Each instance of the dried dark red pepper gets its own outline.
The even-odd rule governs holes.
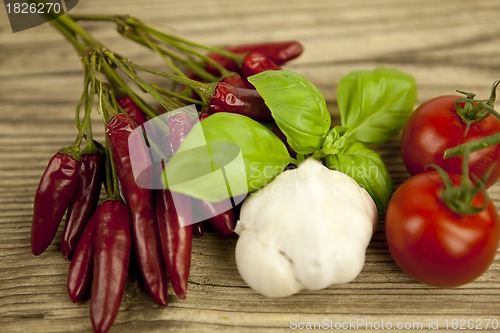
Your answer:
[[[226,50],[236,53],[240,53],[255,52],[259,53],[267,57],[278,65],[281,65],[300,56],[303,51],[303,46],[300,42],[293,40],[288,41],[281,41],[261,43],[229,46],[225,47]]]
[[[225,235],[228,236],[234,235],[234,229],[236,225],[236,216],[234,211],[232,208],[210,218],[209,221],[215,228]],[[217,204],[210,203],[209,207],[206,208],[214,211],[215,213],[220,212],[217,207]],[[207,204],[207,202],[204,203]]]
[[[226,83],[238,88],[247,88],[252,85],[251,84],[239,74],[233,74],[235,75],[228,76],[222,79],[222,82]]]
[[[176,195],[175,207],[172,194],[169,190],[161,190],[156,192],[156,213],[158,224],[164,259],[172,288],[177,296],[182,299],[186,297],[191,261],[192,239],[193,234],[192,215],[192,207],[191,198],[181,195]],[[177,151],[180,145],[196,121],[185,113],[176,113],[168,118],[167,123],[169,130],[168,140],[170,148],[173,152]],[[163,172],[164,164],[161,165]]]
[[[202,112],[199,116],[200,121],[207,118],[209,115],[208,113],[204,111],[205,112]]]
[[[167,305],[167,282],[165,265],[163,261],[153,201],[152,191],[138,186],[134,178],[129,151],[128,138],[137,126],[130,116],[123,114],[118,114],[110,119],[106,127],[106,134],[109,140],[114,162],[123,193],[130,211],[132,231],[136,255],[147,290],[154,300],[161,305]],[[148,151],[136,152],[144,154],[144,160],[150,159]]]
[[[271,112],[258,92],[255,89],[241,88],[233,86],[224,82],[218,82],[212,95],[209,102],[209,107],[206,113],[211,114],[219,112],[226,112],[235,113],[247,116],[257,121],[271,121],[272,119]]]
[[[34,199],[33,215],[31,229],[31,250],[34,255],[39,255],[43,253],[54,239],[64,214],[68,207],[75,192],[77,184],[78,174],[81,164],[78,154],[70,154],[71,147],[60,151],[53,155],[48,164],[40,180]]]
[[[193,199],[193,215],[198,219],[205,219],[204,223],[209,223],[219,231],[227,236],[232,235],[236,224],[236,215],[231,204],[232,204],[229,200],[224,202],[211,202],[197,199]],[[196,223],[202,225],[202,223]]]
[[[176,295],[183,300],[186,296],[190,269],[193,231],[191,213],[191,198],[179,195],[174,205],[172,194],[169,190],[159,190],[156,194],[156,210],[162,247],[168,274],[172,288]]]
[[[176,151],[185,137],[191,129],[194,124],[196,123],[197,119],[193,119],[190,115],[184,112],[180,112],[171,115],[168,119],[167,124],[169,130],[168,137],[168,141],[169,147],[172,152]]]
[[[240,54],[252,52],[256,52],[265,56],[278,65],[282,65],[289,61],[298,57],[303,51],[303,47],[301,43],[297,41],[292,40],[290,41],[284,41],[249,44],[229,46],[225,47],[225,50]],[[240,66],[234,61],[224,56],[218,54],[210,53],[208,56],[229,71],[240,72]],[[206,68],[212,75],[220,75],[219,71],[215,68],[207,64]]]
[[[122,201],[109,200],[103,203],[95,231],[94,248],[94,263],[91,292],[90,313],[91,321],[94,332],[107,332],[110,328],[116,318],[123,295],[128,274],[128,270],[132,241],[130,231],[130,218],[128,208]]]
[[[282,68],[275,63],[272,59],[260,53],[256,52],[250,52],[244,56],[242,63],[241,70],[244,77],[249,77],[256,74],[269,70],[278,70]]]
[[[147,117],[144,113],[137,105],[128,95],[125,95],[117,99],[117,103],[122,107],[126,114],[128,114],[135,122],[138,126],[140,126],[147,121]]]
[[[70,298],[74,303],[83,300],[90,293],[94,263],[94,243],[96,227],[101,217],[101,215],[104,205],[99,205],[86,225],[80,237],[68,270],[67,283],[67,290]]]
[[[104,154],[100,151],[96,149],[96,151],[82,154],[81,161],[81,166],[79,171],[77,184],[74,195],[67,211],[65,227],[63,233],[61,243],[61,250],[62,254],[65,259],[71,259],[79,240],[81,234],[86,224],[89,220],[97,206],[104,176]]]
[[[210,54],[206,55],[216,62],[229,71],[234,72],[239,72],[239,65],[234,61],[222,55],[213,53],[208,53]],[[210,64],[206,64],[205,68],[208,72],[214,75],[219,76],[220,74],[219,70],[214,66]]]

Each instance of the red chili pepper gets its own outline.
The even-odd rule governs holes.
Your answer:
[[[223,211],[225,209],[221,208],[225,205],[222,202],[214,203],[213,202],[201,201],[199,206],[197,208],[204,210],[206,214],[211,214],[208,216],[214,216],[208,219],[211,224],[218,230],[222,233],[227,236],[233,235],[233,233],[236,223],[236,216],[233,209],[231,208],[227,210]]]
[[[180,195],[175,205],[172,194],[169,190],[163,190],[156,193],[156,208],[163,254],[165,259],[167,270],[172,288],[177,296],[183,300],[186,296],[190,269],[193,231],[191,217],[191,198]]]
[[[127,206],[123,202],[119,201],[110,200],[103,203],[98,222],[95,230],[94,249],[94,265],[91,292],[90,311],[91,321],[94,332],[107,332],[112,325],[117,315],[127,279],[129,262],[132,243],[130,232],[130,218]]]
[[[61,250],[62,254],[65,259],[71,259],[79,240],[81,234],[86,224],[89,220],[98,204],[104,173],[104,155],[99,151],[94,153],[83,153],[81,162],[75,194],[67,210],[65,227],[63,233],[61,243]]]
[[[199,116],[200,121],[208,117],[210,115],[206,112],[202,112]]]
[[[209,221],[215,228],[225,235],[228,236],[234,235],[234,229],[236,224],[236,220],[235,215],[233,209],[231,209],[224,212],[209,219]]]
[[[216,62],[229,71],[234,72],[239,72],[239,67],[237,63],[230,59],[226,57],[219,54],[212,53],[208,53],[210,54],[206,55]],[[220,73],[219,70],[212,65],[208,63],[205,67],[206,70],[210,73],[217,76],[221,74]]]
[[[300,56],[303,51],[303,47],[301,43],[292,39],[291,41],[282,41],[262,43],[252,44],[238,45],[225,47],[226,50],[236,53],[240,53],[255,52],[262,54],[267,57],[278,65],[281,65]]]
[[[169,130],[168,139],[171,151],[174,152],[177,150],[180,144],[196,122],[197,119],[192,119],[189,114],[181,112],[182,113],[177,113],[170,116],[167,121],[167,125]]]
[[[229,84],[235,87],[241,88],[245,88],[249,87],[249,85],[253,88],[249,82],[245,79],[239,74],[235,74],[231,76],[228,76],[222,79],[222,82]]]
[[[57,152],[50,160],[40,180],[34,199],[33,215],[31,229],[31,250],[34,255],[39,255],[45,251],[55,237],[63,216],[70,203],[75,191],[77,184],[77,178],[81,163],[78,159],[63,152]]]
[[[136,125],[132,118],[124,114],[116,114],[108,123],[106,127],[106,134],[109,139],[113,157],[121,187],[124,193],[125,199],[130,211],[133,240],[136,254],[144,281],[149,293],[156,302],[161,305],[167,305],[167,286],[166,271],[162,257],[161,249],[158,232],[158,227],[153,206],[153,198],[151,190],[139,187],[134,178],[130,159],[128,143],[128,137],[135,129]],[[144,160],[150,159],[148,151],[143,152],[135,152],[144,154]]]
[[[242,62],[242,66],[241,71],[244,76],[247,77],[269,70],[278,70],[282,68],[268,57],[260,53],[256,52],[249,52],[244,58]]]
[[[117,99],[118,104],[124,109],[125,113],[127,113],[135,122],[138,126],[140,126],[147,121],[147,117],[144,113],[128,95],[125,95]]]
[[[89,293],[91,287],[94,262],[94,247],[95,231],[103,210],[104,205],[99,205],[86,225],[80,237],[68,270],[67,283],[67,289],[70,299],[75,303],[85,298]]]
[[[186,196],[178,195],[175,207],[172,194],[169,190],[163,190],[156,193],[156,211],[164,259],[172,288],[177,296],[182,299],[186,297],[189,273],[190,271],[193,227],[192,222],[192,209],[191,198]],[[196,123],[196,119],[191,119],[187,113],[177,113],[168,118],[167,123],[169,130],[168,142],[173,152],[177,151],[180,145],[192,127]],[[161,168],[165,167],[162,163]]]
[[[257,121],[268,121],[272,120],[271,112],[258,92],[253,89],[235,87],[224,82],[218,82],[212,95],[209,102],[209,107],[207,111],[210,114],[221,112],[226,112],[235,113],[247,116]]]
[[[225,47],[226,50],[236,53],[242,54],[250,52],[256,52],[265,56],[278,65],[282,65],[289,61],[298,57],[303,51],[303,47],[300,42],[291,40],[293,41],[284,41],[249,44],[230,46]],[[240,72],[240,69],[237,63],[228,58],[218,54],[210,53],[208,56],[229,71]],[[206,66],[207,71],[214,75],[220,75],[219,71],[211,65]]]

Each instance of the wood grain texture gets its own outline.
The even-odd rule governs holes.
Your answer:
[[[480,97],[487,97],[493,80],[500,79],[500,2],[496,0],[407,0],[301,1],[297,0],[253,1],[216,0],[150,0],[146,2],[123,0],[82,0],[73,13],[128,13],[139,17],[151,24],[196,41],[213,45],[271,40],[298,39],[305,45],[304,55],[286,67],[306,75],[325,94],[330,111],[337,116],[336,85],[341,76],[354,69],[371,69],[380,65],[399,68],[415,76],[419,91],[418,103],[437,95],[454,93],[456,89],[477,92]],[[42,172],[50,156],[59,148],[72,143],[74,137],[73,112],[82,88],[81,65],[71,46],[48,24],[13,35],[8,25],[5,11],[0,9],[0,323],[2,332],[90,332],[88,302],[72,305],[65,288],[68,265],[59,253],[59,236],[44,255],[36,258],[30,254],[29,241],[33,195]],[[283,299],[263,298],[248,288],[238,275],[234,260],[235,239],[210,234],[195,240],[188,298],[183,302],[170,295],[168,308],[160,308],[151,301],[134,274],[129,280],[124,299],[112,332],[283,332],[291,330],[294,321],[348,323],[365,321],[359,331],[371,331],[369,324],[391,323],[395,328],[398,323],[427,327],[438,320],[440,331],[454,331],[445,325],[455,319],[500,319],[500,252],[488,272],[474,283],[455,289],[430,288],[417,283],[400,271],[392,261],[386,246],[382,217],[367,253],[366,265],[359,277],[351,283],[316,292],[305,292]],[[111,26],[92,24],[88,28],[108,46],[142,63],[161,66],[161,62],[147,51],[122,40]],[[408,177],[400,157],[397,137],[388,144],[377,148],[388,165],[396,186]],[[500,185],[496,184],[490,192],[496,206],[500,208]],[[97,138],[103,138],[99,118],[95,114]]]

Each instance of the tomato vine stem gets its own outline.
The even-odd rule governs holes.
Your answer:
[[[493,83],[491,91],[490,96],[487,100],[476,100],[474,99],[476,95],[474,93],[458,90],[456,91],[462,94],[466,96],[465,97],[457,99],[456,103],[456,107],[457,113],[466,125],[466,130],[463,136],[466,136],[471,125],[476,122],[480,121],[491,115],[500,120],[500,114],[494,108],[494,103],[496,99],[496,90],[500,83],[500,80],[498,80]]]

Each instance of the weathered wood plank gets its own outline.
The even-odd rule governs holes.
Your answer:
[[[305,46],[305,53],[287,67],[310,78],[325,95],[331,112],[337,116],[335,89],[340,77],[353,69],[370,69],[379,65],[397,67],[415,76],[419,90],[419,103],[438,94],[451,94],[457,89],[476,91],[480,97],[487,95],[500,67],[499,13],[500,4],[497,0],[457,1],[410,0],[402,2],[394,0],[314,1],[282,0],[270,1],[190,0],[178,1],[152,0],[143,3],[121,0],[85,0],[73,10],[79,13],[129,13],[186,38],[209,44],[243,43],[264,40],[299,39]],[[0,318],[3,332],[90,332],[88,302],[73,305],[64,291],[68,266],[59,253],[61,228],[55,241],[44,255],[34,259],[29,250],[29,236],[33,195],[43,168],[55,150],[72,142],[76,134],[73,123],[73,112],[82,87],[81,66],[70,45],[48,25],[15,34],[10,33],[5,12],[0,10]],[[269,299],[260,296],[248,288],[239,276],[234,261],[235,239],[209,234],[195,240],[188,298],[183,302],[170,295],[168,308],[163,309],[152,303],[134,273],[129,279],[121,309],[112,332],[286,332],[297,322],[321,322],[325,320],[340,324],[364,321],[358,328],[370,331],[369,323],[413,324],[415,329],[428,328],[437,323],[441,331],[448,332],[452,319],[500,319],[500,250],[490,270],[475,283],[456,289],[429,288],[417,283],[400,271],[391,259],[386,246],[382,218],[367,253],[366,267],[354,282],[317,292],[304,292],[285,299]],[[92,24],[89,29],[109,46],[135,60],[160,67],[161,61],[143,49],[121,40],[111,26]],[[399,140],[395,139],[388,144],[377,148],[388,165],[396,186],[408,177],[399,153]],[[500,184],[489,190],[496,206],[500,208]],[[98,139],[103,139],[99,116],[93,117]]]

